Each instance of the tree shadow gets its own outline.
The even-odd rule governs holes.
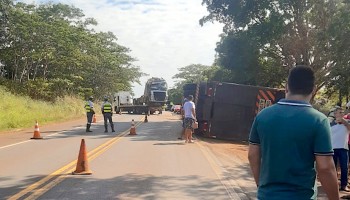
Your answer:
[[[103,180],[89,177],[89,178],[81,177],[83,178],[68,177],[62,184],[51,190],[40,199],[55,199],[55,198],[59,192],[59,199],[139,199],[166,199],[166,197],[171,196],[175,199],[186,199],[186,197],[190,197],[198,199],[227,199],[227,193],[219,181],[215,181],[202,177],[194,175],[176,177],[172,176],[157,176],[147,175],[125,174],[125,175]],[[226,198],[219,198],[223,196]]]

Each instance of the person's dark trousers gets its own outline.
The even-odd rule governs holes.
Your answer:
[[[113,132],[115,132],[114,127],[114,125],[112,119],[112,113],[103,113],[104,119],[105,132],[108,132],[108,128],[107,121],[109,121],[112,131]]]
[[[334,149],[334,157],[333,155],[334,162],[336,167],[337,165],[337,161],[339,160],[340,167],[341,171],[341,188],[342,188],[347,186],[348,178],[348,150],[344,149]]]
[[[92,120],[94,113],[90,112],[87,112],[87,121],[86,132],[92,132],[90,129],[92,121]]]
[[[348,151],[348,160],[350,163],[350,153]],[[348,149],[350,149],[350,144],[348,144]]]

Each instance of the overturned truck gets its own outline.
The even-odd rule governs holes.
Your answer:
[[[199,127],[196,131],[196,134],[201,134],[205,136],[218,138],[221,139],[245,141],[248,140],[251,125],[256,115],[264,108],[276,103],[279,99],[284,98],[285,94],[284,90],[272,88],[254,86],[228,83],[209,82],[211,83],[187,84],[183,86],[184,96],[193,95],[196,106],[196,113]]]

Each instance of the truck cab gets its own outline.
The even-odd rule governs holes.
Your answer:
[[[115,107],[115,112],[118,113],[122,111],[123,110],[128,112],[129,113],[132,111],[124,108],[126,108],[133,105],[133,98],[131,92],[125,91],[121,91],[117,93],[115,93],[114,98]],[[121,109],[122,108],[124,109]]]

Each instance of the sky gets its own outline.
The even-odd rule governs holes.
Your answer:
[[[193,64],[213,65],[214,60],[216,43],[219,41],[219,36],[222,32],[223,25],[218,23],[207,23],[203,26],[199,26],[199,20],[208,14],[205,6],[202,6],[202,0],[19,0],[26,3],[35,3],[56,2],[72,5],[83,10],[86,17],[91,17],[96,19],[98,23],[94,30],[106,32],[110,31],[114,33],[118,39],[117,43],[131,49],[130,55],[138,60],[132,64],[140,66],[142,72],[150,75],[140,78],[141,84],[134,84],[133,91],[136,97],[140,97],[144,91],[144,85],[147,80],[152,77],[162,77],[167,81],[169,88],[173,87],[175,82],[172,77],[179,72],[178,68],[184,67]]]

